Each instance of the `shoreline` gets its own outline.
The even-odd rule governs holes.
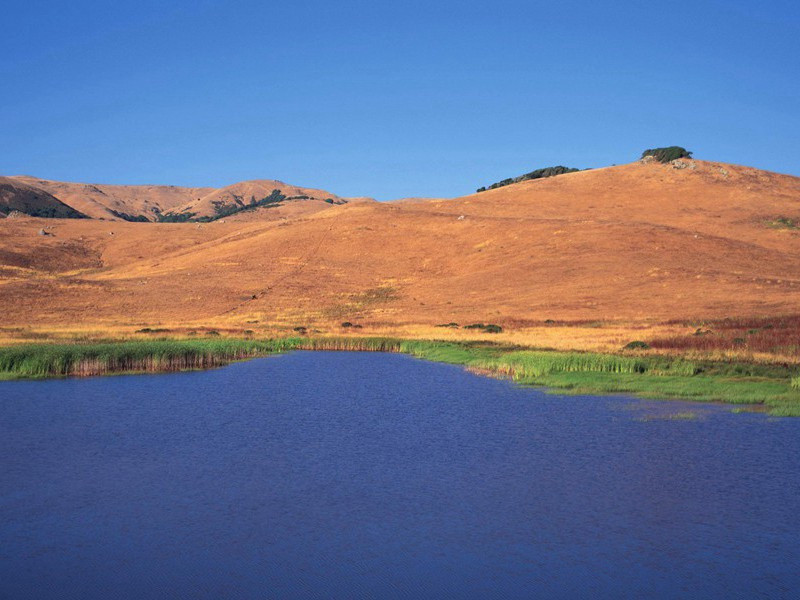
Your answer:
[[[165,373],[221,367],[233,362],[296,350],[359,351],[401,353],[432,361],[459,365],[480,375],[506,377],[519,384],[548,388],[563,394],[628,394],[640,397],[722,403],[743,406],[757,406],[773,416],[800,416],[800,391],[796,369],[787,366],[705,360],[701,361],[660,355],[610,354],[525,349],[491,342],[462,342],[369,337],[357,338],[292,337],[265,339],[171,339],[68,344],[58,343],[30,344],[0,347],[0,381],[145,373]]]

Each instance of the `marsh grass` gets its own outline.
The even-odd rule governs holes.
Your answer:
[[[100,343],[34,344],[0,348],[0,380],[68,376],[86,376],[126,372],[164,372],[211,368],[234,361],[294,350],[319,350],[405,353],[425,360],[460,365],[478,373],[507,377],[521,384],[543,386],[568,394],[624,393],[653,398],[669,398],[765,406],[770,413],[779,416],[800,416],[800,376],[791,377],[789,370],[782,366],[688,360],[663,356],[639,356],[573,352],[522,350],[517,347],[487,342],[460,343],[456,342],[370,337],[292,337],[257,340],[259,339],[211,338],[144,340]]]
[[[296,340],[289,339],[261,341],[253,340],[213,339],[179,340],[150,340],[81,344],[21,345],[0,349],[0,376],[7,378],[39,378],[57,376],[86,376],[117,372],[164,372],[215,367],[229,362],[289,349]]]

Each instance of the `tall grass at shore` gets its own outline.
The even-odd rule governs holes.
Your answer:
[[[217,367],[233,361],[293,350],[367,351],[404,353],[426,360],[462,365],[475,372],[512,378],[520,384],[545,386],[570,393],[630,393],[649,397],[764,405],[771,414],[800,417],[800,376],[793,376],[786,367],[743,363],[696,361],[661,356],[615,355],[592,353],[525,350],[500,344],[356,337],[328,338],[291,337],[261,340],[224,338],[179,340],[171,339],[79,344],[35,344],[0,348],[0,379],[84,376],[126,372],[166,372]]]
[[[149,340],[83,344],[25,345],[0,348],[0,373],[5,374],[5,378],[39,378],[57,376],[86,376],[117,372],[164,372],[215,367],[233,361],[291,349],[296,346],[297,340],[289,338],[262,341],[230,339],[196,340]]]
[[[597,372],[620,374],[673,374],[685,376],[694,376],[699,368],[693,363],[680,360],[668,360],[649,358],[591,353],[531,351],[516,351],[480,362],[477,366],[501,373],[516,379],[534,378],[553,373]]]

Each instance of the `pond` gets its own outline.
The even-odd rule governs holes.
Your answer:
[[[459,367],[425,362],[407,356],[373,353],[295,352],[203,372],[0,383],[0,598],[445,598],[796,597],[800,585],[800,419],[774,419],[758,414],[733,414],[730,407],[607,396],[562,396],[468,373]]]

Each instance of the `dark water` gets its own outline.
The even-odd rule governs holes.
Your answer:
[[[800,421],[730,413],[726,407],[612,397],[560,397],[469,374],[457,367],[428,363],[399,355],[298,352],[207,372],[0,384],[0,597],[17,598],[590,598],[788,598],[800,596]],[[689,421],[667,418],[688,411],[697,417]]]

